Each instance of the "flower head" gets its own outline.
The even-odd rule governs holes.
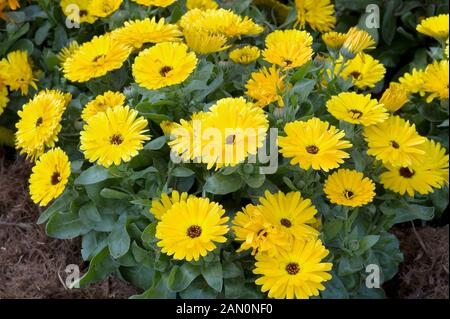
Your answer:
[[[196,53],[205,55],[226,50],[231,46],[227,44],[228,39],[224,34],[213,33],[209,31],[194,27],[184,28],[183,34],[187,45]]]
[[[380,62],[369,55],[368,54],[361,53],[346,63],[344,68],[342,71],[341,76],[345,79],[351,78],[353,83],[357,88],[361,89],[374,88],[377,83],[381,81],[384,77],[386,70],[384,66]]]
[[[350,56],[351,57],[366,50],[373,49],[375,48],[375,42],[371,35],[367,31],[361,30],[356,27],[352,27],[347,33],[347,38],[344,43],[341,49],[341,53],[346,57]]]
[[[403,76],[399,78],[399,82],[405,90],[411,94],[415,94],[418,93],[422,96],[426,95],[425,94],[424,88],[425,78],[425,71],[423,70],[418,70],[414,68],[411,73],[407,73],[403,74]]]
[[[9,89],[13,91],[20,90],[23,95],[28,95],[30,85],[33,89],[37,89],[36,80],[38,80],[34,77],[27,51],[14,51],[7,54],[6,58],[0,61],[0,66],[3,70],[1,72],[1,76],[5,78],[4,83],[9,86]]]
[[[164,8],[169,6],[178,0],[131,0],[134,2],[141,5],[151,6],[162,7]]]
[[[118,10],[121,5],[123,1],[124,0],[92,0],[90,4],[89,3],[88,11],[89,11],[91,15],[98,17],[106,17]]]
[[[235,62],[235,63],[244,64],[249,64],[255,61],[259,58],[261,53],[258,47],[248,45],[234,50],[229,54],[231,60]]]
[[[219,7],[218,3],[213,0],[187,0],[186,3],[186,7],[188,10],[197,9],[205,10],[210,9],[216,9]]]
[[[339,50],[347,39],[347,34],[333,31],[332,31],[325,33],[322,35],[322,39],[327,46],[329,48],[333,50]]]
[[[295,0],[295,4],[297,13],[297,23],[300,27],[300,28],[304,29],[307,23],[313,30],[316,30],[322,32],[326,32],[332,30],[335,26],[336,22],[336,18],[334,15],[334,6],[330,0]]]
[[[425,92],[430,94],[427,98],[427,102],[430,102],[436,98],[440,100],[449,100],[449,60],[442,60],[438,62],[437,61],[432,64],[428,65],[425,71],[423,88]]]
[[[82,111],[81,118],[86,122],[100,112],[105,112],[109,108],[113,108],[116,106],[123,106],[125,102],[125,96],[120,92],[116,92],[108,91],[103,94],[98,96],[87,104]]]
[[[57,56],[61,64],[65,64],[63,63],[69,58],[78,50],[80,46],[79,45],[76,41],[72,41],[65,47],[61,49]]]
[[[91,13],[91,6],[92,0],[61,0],[60,3],[61,8],[64,14],[69,17],[73,15],[76,9],[79,14],[79,23],[87,23],[92,24],[99,18]]]
[[[384,105],[387,110],[391,112],[395,112],[404,106],[409,100],[409,93],[404,86],[398,83],[393,82],[389,84],[389,88],[385,90],[379,102]]]
[[[178,191],[174,190],[169,197],[169,195],[163,192],[160,199],[153,199],[151,207],[149,211],[152,213],[157,220],[161,220],[164,215],[172,208],[175,203],[184,202],[190,197],[186,192],[179,193]]]
[[[4,110],[9,102],[8,94],[8,90],[7,90],[6,86],[1,87],[0,85],[0,116],[4,111]]]
[[[285,89],[284,78],[279,70],[274,66],[273,66],[268,69],[264,67],[260,70],[252,73],[251,75],[251,79],[249,79],[245,87],[247,89],[246,94],[250,97],[256,100],[256,105],[260,107],[264,107],[272,103],[277,102],[279,107],[283,107],[284,103],[282,93]]]
[[[449,36],[449,14],[443,14],[436,16],[427,18],[421,21],[421,23],[416,27],[417,31],[428,36],[433,37],[441,41],[445,41]]]

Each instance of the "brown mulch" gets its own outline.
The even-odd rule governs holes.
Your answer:
[[[80,254],[80,240],[58,240],[49,238],[45,234],[43,226],[36,225],[36,221],[40,213],[40,209],[29,200],[27,180],[30,172],[30,166],[20,159],[12,161],[7,160],[0,155],[0,283],[0,299],[25,298],[127,298],[137,292],[131,286],[115,278],[110,278],[102,283],[96,284],[80,289],[67,290],[62,283],[66,277],[65,269],[68,264],[78,264],[82,270],[83,263]]]

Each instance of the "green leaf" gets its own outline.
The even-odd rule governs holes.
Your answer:
[[[49,32],[51,28],[51,24],[47,21],[41,26],[40,26],[38,30],[36,31],[34,40],[37,45],[41,45],[46,39],[48,36]]]
[[[109,170],[101,166],[95,165],[86,170],[82,173],[80,175],[75,181],[75,185],[89,185],[98,183],[113,177]]]
[[[176,177],[181,177],[181,178],[185,177],[189,177],[195,174],[195,172],[190,169],[186,167],[180,166],[176,167],[172,170],[172,175]]]
[[[386,2],[386,6],[384,10],[382,25],[382,34],[383,40],[387,43],[385,44],[391,45],[396,33],[397,25],[397,17],[395,16],[395,12],[399,7],[403,1],[397,0],[391,0]]]
[[[368,236],[364,236],[359,242],[359,247],[357,251],[355,252],[357,255],[361,255],[371,248],[377,243],[380,238],[380,236],[378,235],[366,235]]]
[[[90,263],[88,271],[85,275],[80,278],[79,282],[80,286],[86,286],[87,284],[99,282],[103,280],[118,268],[118,263],[113,260],[110,255],[107,246],[93,258]],[[77,283],[75,282],[73,286]]]
[[[330,221],[325,223],[324,226],[324,230],[323,228],[325,239],[328,241],[333,239],[338,235],[341,230],[343,225],[343,221],[338,219],[334,219]]]
[[[165,136],[161,136],[147,143],[144,147],[144,149],[151,150],[159,150],[164,147],[164,146],[167,142],[167,137]]]
[[[237,175],[223,175],[219,173],[207,178],[204,186],[204,190],[209,193],[219,195],[223,195],[231,193],[238,191],[241,187],[242,183],[242,179]]]
[[[127,231],[127,227],[128,223],[126,215],[121,215],[118,221],[114,227],[108,239],[108,245],[112,258],[118,258],[126,254],[130,247],[130,237]]]
[[[151,243],[155,241],[155,237],[157,222],[153,222],[146,227],[142,233],[141,239],[143,243],[146,247],[149,247]]]
[[[108,188],[105,188],[101,190],[100,194],[103,198],[110,199],[129,199],[130,197],[130,195],[126,193],[112,189]]]
[[[40,215],[38,219],[37,224],[42,224],[48,220],[53,215],[58,212],[67,211],[72,201],[76,198],[77,194],[73,192],[67,190],[59,197]]]
[[[147,290],[143,293],[139,295],[135,295],[130,297],[130,299],[174,299],[177,294],[169,290],[166,285],[168,274],[161,274],[157,272],[154,276],[153,280],[153,284],[151,288]]]
[[[45,229],[48,236],[60,239],[71,239],[79,236],[88,232],[90,229],[85,226],[80,219],[78,215],[71,212],[65,213],[57,212],[50,218],[47,224]]]
[[[234,263],[229,261],[230,262],[225,262],[222,267],[223,273],[223,277],[226,279],[231,278],[235,278],[240,276],[243,275],[243,272],[241,268]]]
[[[384,215],[392,216],[391,224],[393,225],[410,221],[417,219],[426,220],[424,221],[432,220],[434,216],[434,212],[435,208],[431,207],[422,206],[414,204],[408,204],[403,201],[398,201],[392,202],[385,202],[378,207]]]
[[[223,282],[223,277],[222,266],[220,262],[213,262],[209,263],[205,263],[203,268],[202,269],[202,273],[203,277],[211,288],[212,288],[218,292],[222,292]]]
[[[97,208],[94,203],[90,202],[81,207],[79,211],[79,216],[82,222],[88,226],[93,225],[94,225],[99,222],[101,222],[102,218]]]
[[[195,266],[189,263],[185,263],[181,266],[174,266],[171,271],[168,280],[168,287],[171,291],[178,292],[185,290],[201,273],[201,269],[199,266]]]
[[[215,290],[209,287],[209,286],[202,277],[199,277],[188,287],[184,290],[180,292],[180,294],[181,298],[186,299],[212,299],[217,298],[217,294],[218,294]]]

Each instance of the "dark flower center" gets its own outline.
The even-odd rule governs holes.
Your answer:
[[[51,177],[51,183],[52,185],[56,185],[61,181],[61,177],[59,172],[54,172],[52,176]]]
[[[36,124],[36,127],[38,127],[43,124],[43,119],[44,118],[40,117],[36,120],[35,126]]]
[[[392,140],[391,143],[392,147],[396,149],[399,149],[400,147],[400,146],[396,141]]]
[[[353,78],[358,79],[361,75],[361,73],[356,71],[355,71],[350,74]]]
[[[350,110],[349,111],[350,115],[351,113],[352,118],[357,119],[361,118],[363,116],[363,112],[359,111],[361,110],[352,109]]]
[[[119,134],[114,134],[114,135],[110,137],[110,143],[113,145],[119,145],[123,143],[123,137]]]
[[[166,74],[173,70],[173,68],[169,66],[163,66],[165,67],[161,68],[160,73],[161,76],[165,77],[168,75]]]
[[[88,11],[86,10],[80,10],[79,13],[80,17],[83,17],[87,15],[88,13]]]
[[[286,267],[285,269],[288,274],[291,275],[295,275],[300,271],[300,267],[299,267],[298,263],[289,263]]]
[[[306,151],[309,153],[314,155],[318,153],[319,152],[319,148],[315,145],[310,145],[306,147]]]
[[[100,59],[105,57],[105,55],[99,55],[95,57],[94,56],[93,62],[98,62]]]
[[[236,136],[234,134],[229,136],[226,139],[226,143],[227,145],[231,145],[234,144],[235,140],[236,140]]]
[[[345,198],[349,200],[353,198],[354,194],[353,192],[349,190],[345,190],[344,193]]]
[[[412,170],[406,167],[403,167],[399,169],[399,172],[402,177],[408,178],[412,178],[415,174],[416,173]]]
[[[284,60],[284,61],[286,65],[287,66],[293,65],[292,64],[293,62],[291,60],[287,59]]]
[[[283,218],[280,222],[282,226],[287,227],[285,228],[290,228],[292,225],[291,221],[289,219]]]
[[[191,225],[187,230],[187,236],[188,236],[193,239],[201,236],[202,232],[202,230],[200,226],[196,225]]]

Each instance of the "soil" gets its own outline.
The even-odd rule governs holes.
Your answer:
[[[78,289],[69,290],[64,288],[62,279],[65,275],[64,269],[69,264],[78,264],[81,270],[85,268],[80,255],[80,240],[57,240],[46,237],[43,226],[36,225],[36,221],[42,210],[29,200],[27,181],[30,173],[30,166],[22,159],[5,159],[0,150],[0,284],[0,299],[5,298],[126,298],[137,293],[133,287],[113,277],[101,283]],[[441,298],[449,299],[449,226],[439,227],[415,227],[411,224],[404,224],[392,230],[398,236],[405,259],[396,277],[385,286],[389,298],[409,299],[416,298],[436,299]]]

